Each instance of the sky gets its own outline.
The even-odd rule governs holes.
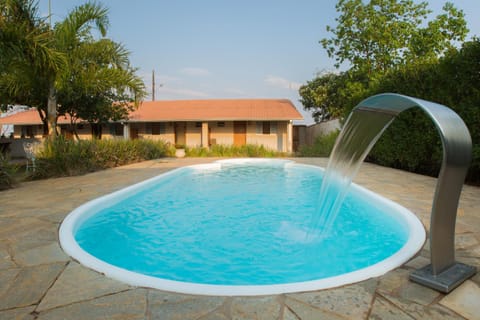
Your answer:
[[[130,59],[132,66],[138,68],[138,75],[144,79],[148,92],[152,92],[152,71],[155,70],[155,100],[221,99],[226,98],[289,98],[305,118],[304,124],[314,123],[309,113],[304,111],[298,93],[299,87],[315,77],[320,72],[335,70],[334,60],[328,57],[318,40],[332,36],[326,29],[327,25],[334,26],[337,13],[335,9],[336,0],[136,0],[100,0],[108,8],[110,25],[107,37],[121,43],[131,52]],[[454,0],[454,5],[464,11],[470,32],[469,37],[480,34],[480,0]],[[52,22],[63,20],[72,9],[86,2],[86,0],[50,0]],[[445,0],[429,0],[429,8],[434,11],[433,15],[440,14]],[[49,13],[49,0],[39,0],[39,14],[46,17]]]

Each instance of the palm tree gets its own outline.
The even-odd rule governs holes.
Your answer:
[[[58,23],[51,29],[43,18],[39,17],[37,4],[32,0],[0,0],[0,53],[2,57],[0,61],[0,95],[7,101],[35,106],[44,111],[43,115],[48,125],[48,134],[54,137],[57,133],[56,127],[58,102],[57,97],[58,90],[62,85],[62,74],[69,64],[68,57],[71,52],[85,41],[93,39],[92,30],[94,25],[103,38],[106,34],[108,24],[107,9],[97,3],[89,2],[73,9],[64,20]]]
[[[107,9],[96,3],[87,3],[74,9],[67,17],[64,21],[56,24],[53,30],[54,43],[55,49],[63,55],[67,61],[66,69],[68,69],[68,55],[86,39],[92,39],[92,24],[96,26],[103,38],[106,34],[108,23]],[[47,110],[49,126],[49,136],[56,135],[57,105],[57,90],[61,86],[62,74],[61,70],[51,70],[49,85]]]
[[[44,19],[38,17],[38,10],[36,5],[27,0],[0,0],[0,101],[4,104],[22,104],[37,108],[42,120],[46,125],[46,110],[42,113],[47,102],[45,94],[48,90],[47,70],[60,70],[63,63],[63,56],[53,49],[53,39],[49,28]]]

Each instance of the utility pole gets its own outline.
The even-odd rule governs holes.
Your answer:
[[[156,71],[152,70],[152,101],[155,101],[155,72]]]
[[[52,18],[51,9],[51,0],[49,0],[48,3],[49,15],[49,19],[50,29],[52,29],[52,20],[51,16]]]

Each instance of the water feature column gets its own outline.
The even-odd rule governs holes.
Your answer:
[[[411,280],[440,291],[448,293],[476,273],[476,268],[455,261],[455,248],[454,244],[456,216],[460,196],[466,174],[471,161],[471,139],[468,129],[460,117],[453,111],[445,106],[428,101],[397,94],[386,93],[370,97],[359,103],[352,111],[333,149],[322,185],[320,195],[320,214],[313,219],[313,226],[322,226],[323,235],[328,234],[328,228],[332,225],[336,215],[335,210],[339,207],[346,189],[355,175],[362,162],[377,140],[398,114],[407,109],[414,107],[418,107],[427,113],[434,123],[439,133],[443,148],[443,159],[437,183],[431,212],[430,233],[431,264],[413,272],[410,276]]]

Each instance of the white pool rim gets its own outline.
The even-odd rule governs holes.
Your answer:
[[[397,218],[402,218],[408,230],[409,237],[401,249],[389,257],[373,265],[354,271],[331,277],[308,281],[268,285],[213,285],[169,280],[146,275],[123,269],[105,262],[88,253],[80,247],[74,237],[76,230],[89,218],[102,208],[110,206],[114,202],[127,196],[134,190],[150,184],[169,175],[173,175],[185,166],[167,172],[152,178],[117,191],[97,198],[82,205],[71,212],[63,221],[59,230],[59,237],[60,245],[67,254],[84,266],[104,274],[108,277],[136,287],[145,287],[187,294],[219,296],[253,296],[312,291],[336,287],[354,283],[380,276],[404,264],[417,254],[424,244],[426,237],[425,228],[416,216],[406,208],[367,189],[353,183],[350,188],[393,210]],[[216,161],[210,164],[204,164],[188,166],[189,168],[208,169],[219,169],[222,163],[235,163],[277,161],[282,161],[286,163],[294,163],[293,161],[285,160],[257,159],[231,159]],[[295,163],[295,165],[313,167],[323,170],[319,167]]]

